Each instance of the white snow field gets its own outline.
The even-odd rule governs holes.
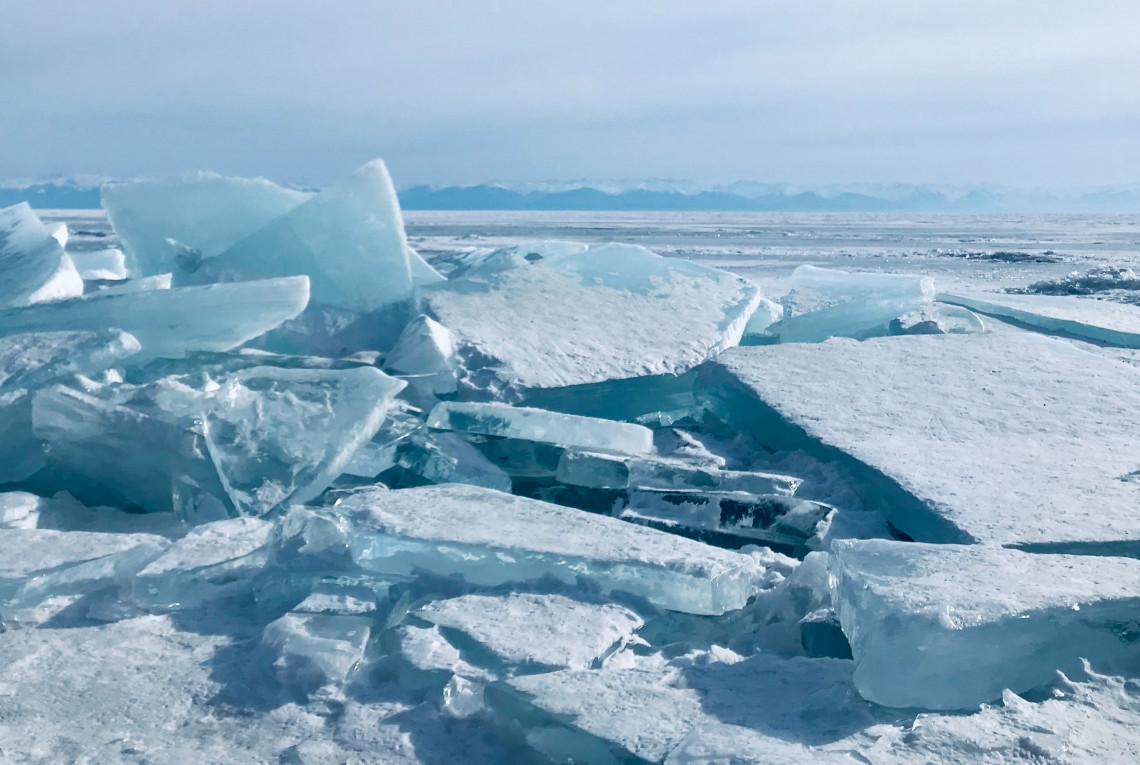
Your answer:
[[[1140,253],[1140,217],[404,212],[379,159],[316,195],[204,172],[105,187],[105,213],[0,209],[0,761],[166,763],[1000,763],[1132,762],[1140,759],[1140,413],[1140,281],[1130,267]]]

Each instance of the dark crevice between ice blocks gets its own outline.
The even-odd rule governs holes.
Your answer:
[[[696,395],[712,412],[738,431],[748,435],[764,446],[777,451],[802,451],[822,462],[835,462],[843,466],[854,480],[856,490],[866,509],[877,511],[897,531],[915,541],[948,544],[972,544],[977,542],[972,536],[938,514],[917,497],[907,491],[893,479],[850,455],[811,436],[801,427],[787,420],[738,380],[715,365],[703,365],[695,386]]]

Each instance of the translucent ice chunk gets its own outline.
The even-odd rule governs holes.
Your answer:
[[[340,500],[336,509],[351,518],[356,529],[350,543],[353,557],[362,567],[382,573],[407,574],[419,568],[441,574],[461,574],[473,583],[492,585],[550,575],[571,581],[582,575],[594,580],[605,589],[631,591],[669,609],[712,615],[742,606],[752,594],[763,588],[764,567],[753,557],[718,549],[609,518],[473,486],[445,485],[393,491],[362,489]]]
[[[102,250],[74,252],[69,254],[82,279],[89,281],[116,281],[126,279],[128,274],[124,252],[116,248]]]
[[[145,276],[172,271],[175,267],[174,256],[177,252],[166,240],[172,239],[199,252],[201,258],[212,258],[238,241],[299,205],[311,195],[283,188],[263,179],[230,178],[211,173],[197,172],[169,178],[104,185],[101,193],[103,206],[130,259],[131,276]]]
[[[1125,348],[1140,348],[1140,307],[1127,303],[1062,295],[970,293],[961,295],[939,295],[939,299],[981,313],[1047,332]]]
[[[877,334],[886,334],[889,323],[900,316],[929,304],[934,298],[933,280],[929,278],[890,274],[854,273],[805,265],[794,270],[790,282],[791,292],[783,300],[787,314],[782,320],[770,326],[767,331],[783,342],[819,342],[834,336],[861,338]]]
[[[272,667],[281,685],[309,692],[329,684],[342,684],[349,681],[364,659],[365,648],[371,633],[371,619],[366,616],[304,613],[288,613],[267,625],[263,633],[262,643],[277,655]]]
[[[966,308],[946,303],[933,303],[925,308],[902,315],[890,323],[889,328],[891,334],[979,334],[986,330],[981,318]]]
[[[61,245],[49,232],[27,203],[21,203],[11,207],[0,209],[0,275],[0,308],[16,307],[81,295],[83,291],[82,281],[70,258],[65,254]]]
[[[109,393],[121,393],[126,400],[139,393],[135,388],[100,391],[98,395],[62,386],[55,386],[38,392],[33,399],[31,415],[35,436],[47,444],[51,462],[67,471],[67,488],[78,496],[92,499],[97,503],[130,506],[150,512],[170,512],[177,485],[190,479],[196,492],[208,493],[220,501],[227,497],[209,459],[200,426],[163,410],[141,396],[130,404],[121,402]]]
[[[406,384],[368,366],[339,370],[285,369],[274,367],[257,367],[234,374],[203,403],[204,431],[208,451],[234,507],[242,514],[261,515],[287,502],[302,503],[315,499],[345,469],[359,448],[376,434],[394,397]]]
[[[426,261],[409,245],[406,249],[409,262],[410,273],[413,284],[416,288],[445,281],[446,277],[442,275]]]
[[[33,529],[37,527],[39,516],[46,502],[43,498],[30,493],[17,491],[13,492],[0,493],[0,528],[13,529]]]
[[[1082,657],[1097,663],[1135,655],[1134,645],[1121,630],[1131,630],[1140,600],[1140,561],[1124,558],[1035,554],[983,546],[932,545],[881,540],[841,541],[833,545],[830,566],[835,607],[856,660],[855,683],[862,697],[885,706],[964,710],[1001,697],[1004,688],[1019,693],[1050,681],[1057,671],[1079,671]]]
[[[139,572],[133,583],[133,597],[136,603],[150,609],[163,610],[196,607],[208,601],[237,593],[248,587],[251,579],[263,570],[269,560],[273,542],[276,538],[276,526],[270,522],[248,517],[223,520],[197,526]]]
[[[628,452],[634,455],[653,451],[652,431],[642,426],[524,407],[515,407],[505,404],[489,403],[442,402],[433,408],[428,417],[428,426],[437,429],[455,430],[478,434],[521,439],[561,445]]]
[[[30,332],[90,330],[115,327],[134,334],[143,348],[137,359],[181,358],[191,351],[223,351],[232,349],[262,334],[301,312],[308,302],[308,279],[301,276],[288,278],[190,288],[106,294],[98,293],[75,299],[0,311],[0,336]]]
[[[66,532],[38,529],[0,529],[0,609],[7,612],[35,605],[50,597],[88,592],[115,584],[122,584],[166,549],[169,543],[160,537],[143,534],[109,534],[86,532]]]
[[[432,392],[438,395],[456,392],[456,364],[454,339],[450,331],[429,317],[421,315],[409,322],[386,357],[384,367],[393,372],[425,377]]]
[[[485,710],[485,686],[480,683],[455,674],[444,688],[441,707],[442,714],[455,719],[469,719]]]
[[[385,310],[401,304],[405,309],[412,296],[412,282],[402,218],[392,183],[383,161],[376,160],[361,167],[349,178],[328,188],[211,259],[206,259],[188,278],[193,283],[243,280],[304,274],[311,278],[313,304],[363,312]]]
[[[624,643],[644,623],[641,618],[625,607],[612,604],[589,604],[558,595],[514,593],[500,596],[468,595],[457,598],[429,603],[416,612],[416,616],[439,626],[459,631],[491,652],[502,661],[513,664],[531,664],[586,669]]]
[[[527,389],[553,388],[645,376],[683,373],[724,349],[737,343],[760,298],[757,288],[739,277],[686,261],[663,258],[643,248],[629,245],[613,244],[589,247],[567,255],[468,279],[451,279],[422,291],[428,312],[456,335],[464,370],[460,385],[517,401]]]
[[[501,469],[492,463],[476,448],[455,433],[435,433],[431,434],[416,434],[399,445],[398,460],[401,466],[431,483],[465,483],[510,492],[512,487],[511,478]]]
[[[746,492],[763,495],[790,495],[795,493],[801,483],[800,478],[762,472],[730,471],[698,466],[687,460],[592,451],[585,449],[567,449],[560,458],[556,478],[563,483],[594,488],[619,489],[633,488],[731,492]]]
[[[784,318],[785,311],[784,306],[766,298],[762,298],[756,310],[746,324],[742,339],[742,344],[754,344],[769,336],[768,331],[771,326]]]
[[[66,249],[70,237],[70,233],[66,222],[60,222],[47,227],[50,235],[58,242],[61,247]]]

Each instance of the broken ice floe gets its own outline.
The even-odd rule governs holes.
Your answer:
[[[1140,307],[1126,303],[1068,296],[971,293],[966,295],[948,294],[939,296],[940,300],[1046,332],[1102,344],[1130,348],[1140,348]]]

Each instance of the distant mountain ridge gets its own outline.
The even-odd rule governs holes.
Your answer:
[[[1028,191],[994,187],[950,188],[925,185],[891,184],[812,187],[744,182],[718,187],[703,188],[686,181],[653,180],[649,181],[580,181],[533,184],[483,184],[467,186],[413,186],[398,192],[404,210],[551,211],[835,212],[1058,213],[1140,213],[1140,186],[1068,191]],[[106,179],[55,179],[49,181],[0,183],[0,208],[24,201],[39,209],[99,209],[99,187]]]

